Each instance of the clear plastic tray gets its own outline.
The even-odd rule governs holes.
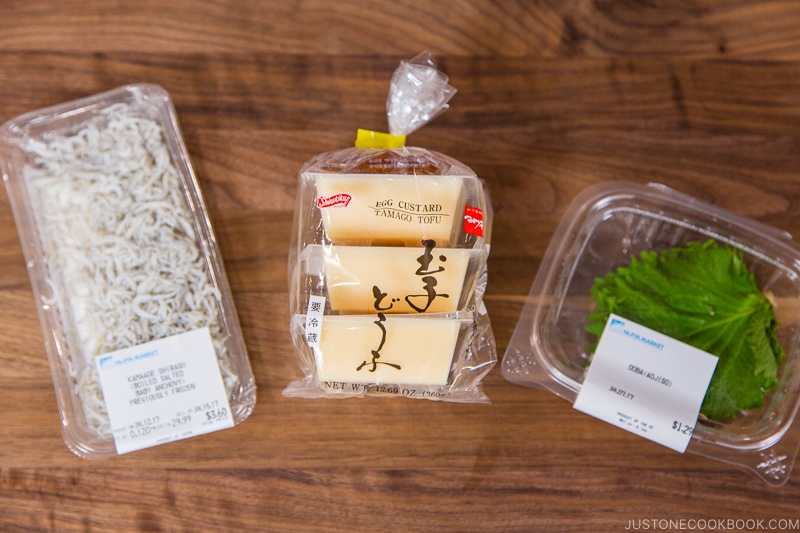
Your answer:
[[[729,212],[658,184],[643,185],[621,182],[610,182],[591,187],[578,196],[569,207],[546,252],[501,366],[504,377],[513,383],[544,388],[573,403],[580,389],[591,354],[587,351],[596,338],[585,330],[594,307],[590,291],[596,277],[602,277],[618,267],[629,265],[632,257],[646,250],[662,251],[685,245],[689,242],[712,239],[739,249],[762,291],[773,299],[778,326],[777,339],[786,353],[779,370],[779,385],[765,396],[763,408],[750,410],[729,421],[700,420],[689,443],[688,451],[743,467],[770,485],[781,485],[789,478],[800,440],[800,427],[794,423],[800,401],[798,338],[800,327],[800,252],[789,234]]]
[[[116,455],[94,356],[196,329],[209,328],[234,421],[237,425],[251,414],[256,400],[254,381],[220,255],[201,194],[179,131],[176,113],[167,92],[158,86],[143,84],[126,86],[79,100],[32,112],[9,121],[0,128],[0,166],[19,233],[38,310],[63,425],[63,440],[74,453],[87,459]]]

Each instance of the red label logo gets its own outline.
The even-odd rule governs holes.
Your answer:
[[[322,195],[317,198],[317,207],[322,208],[342,208],[347,206],[352,199],[351,195],[344,193],[341,193],[326,197]]]
[[[484,237],[484,231],[483,214],[481,209],[471,206],[465,206],[464,219],[464,231],[469,234],[475,235],[479,237]]]

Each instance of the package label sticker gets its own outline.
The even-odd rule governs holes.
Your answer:
[[[609,318],[573,408],[679,452],[685,452],[695,427],[700,409],[718,360],[716,356],[700,350],[621,317],[612,314]]]
[[[122,454],[231,427],[234,423],[225,387],[220,372],[209,329],[202,328],[95,357],[101,386],[107,407],[117,453]]]
[[[315,347],[319,346],[320,338],[322,327],[322,323],[326,299],[322,296],[310,295],[306,316],[305,333],[307,342],[309,347]]]
[[[484,237],[484,232],[483,213],[481,209],[473,206],[465,206],[464,219],[464,232],[470,234],[480,237]]]
[[[317,205],[320,209],[329,208],[343,208],[347,207],[352,199],[352,195],[345,193],[340,193],[327,197],[321,194],[317,199]]]

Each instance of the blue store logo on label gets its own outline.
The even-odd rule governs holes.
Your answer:
[[[626,328],[626,323],[618,318],[612,315],[609,319],[607,330],[615,333],[623,335],[650,347],[659,350],[659,351],[664,349],[664,343],[656,341],[644,331],[644,328]],[[634,329],[639,329],[639,331],[634,331]]]
[[[610,323],[608,329],[616,333],[623,333],[624,331],[625,322],[611,316]]]

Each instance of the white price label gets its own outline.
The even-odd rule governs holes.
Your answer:
[[[231,427],[234,423],[225,388],[220,373],[214,348],[208,327],[97,356],[96,360],[101,386],[107,407],[117,453],[122,454]]]
[[[685,452],[694,430],[700,409],[718,360],[716,356],[700,350],[621,317],[612,314],[609,318],[575,403],[574,408],[621,428],[680,452]]]

